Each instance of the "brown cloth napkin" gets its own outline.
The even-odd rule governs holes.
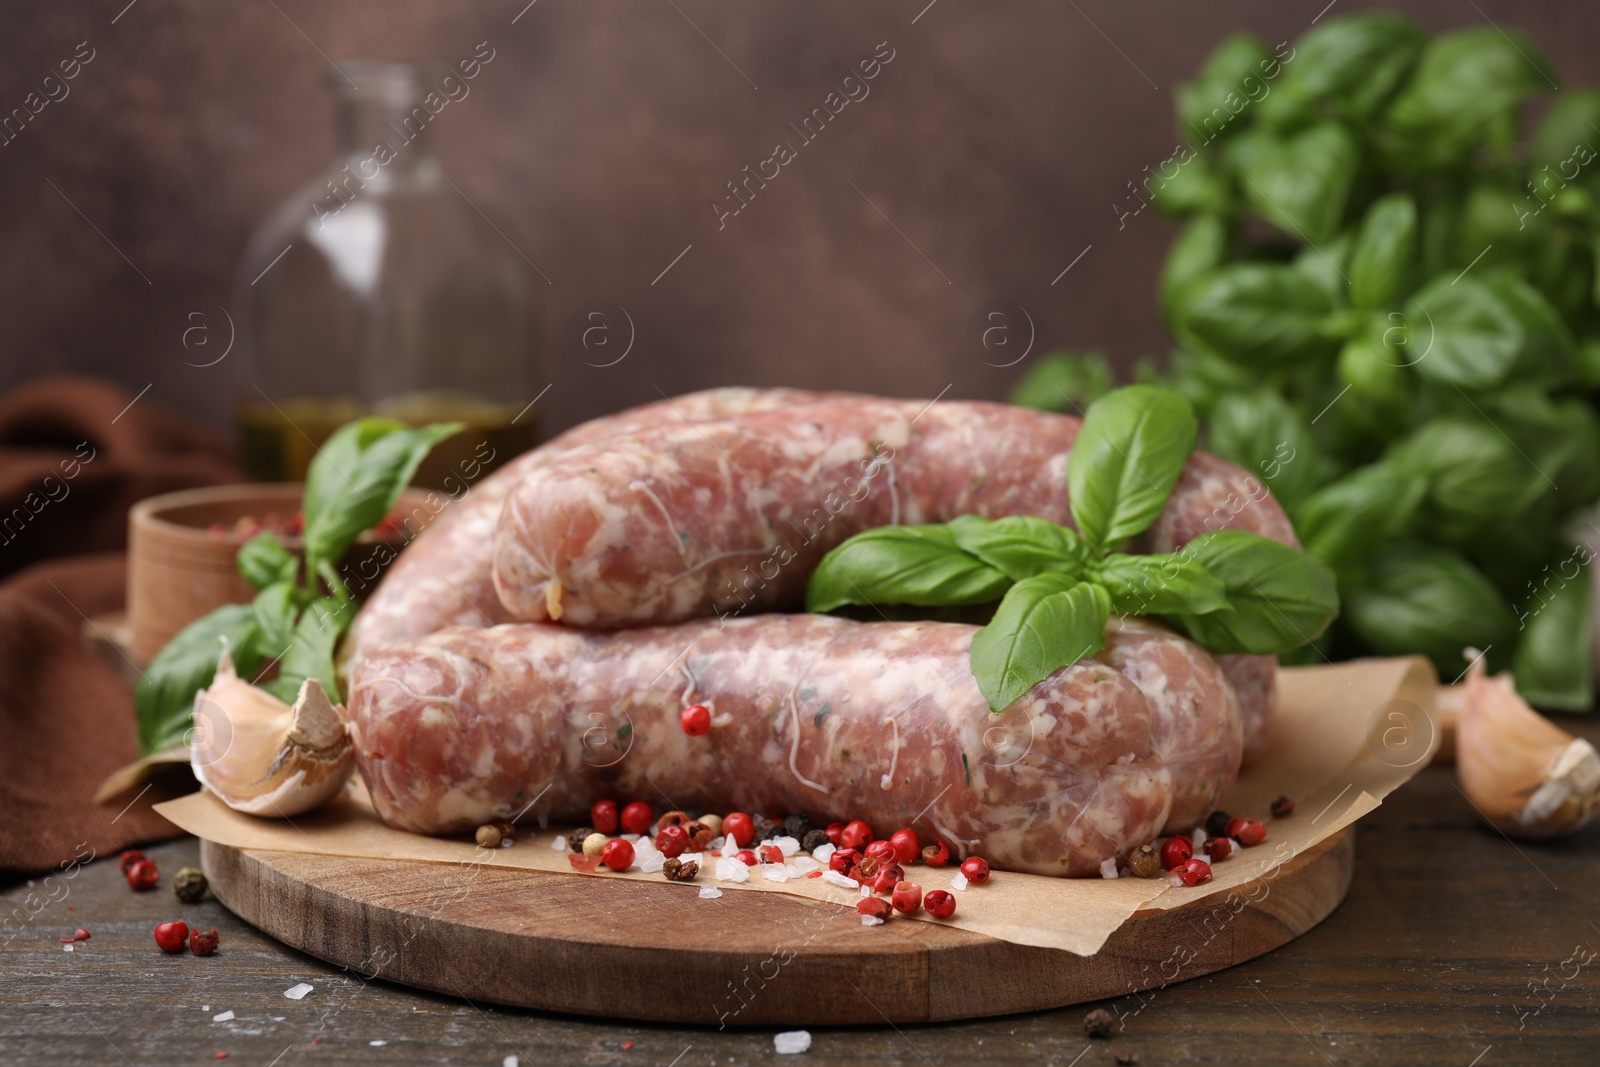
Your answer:
[[[142,796],[99,807],[91,798],[106,775],[137,758],[132,693],[117,671],[81,636],[87,619],[123,608],[126,563],[120,549],[125,541],[128,506],[145,497],[166,491],[241,480],[219,435],[186,425],[152,401],[109,383],[80,378],[55,378],[32,383],[0,398],[0,575],[11,575],[0,587],[0,809],[0,871],[41,871],[177,833],[151,806],[169,794],[159,783]]]

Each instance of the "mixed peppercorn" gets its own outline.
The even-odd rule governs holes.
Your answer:
[[[1265,826],[1257,819],[1235,817],[1219,809],[1211,813],[1204,822],[1192,835],[1175,835],[1162,842],[1143,845],[1129,853],[1123,873],[1145,878],[1155,877],[1164,873],[1172,879],[1173,885],[1196,886],[1212,880],[1212,865],[1227,859],[1237,848],[1258,846],[1267,838]],[[1294,811],[1294,804],[1289,798],[1280,796],[1270,805],[1274,818],[1285,818]],[[1115,862],[1108,860],[1106,877],[1116,877]],[[1197,847],[1204,853],[1203,859],[1196,855]]]

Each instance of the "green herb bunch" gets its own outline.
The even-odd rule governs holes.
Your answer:
[[[1186,162],[1161,167],[1146,183],[1157,206],[1187,220],[1159,280],[1162,309],[1178,347],[1166,372],[1143,371],[1191,399],[1205,421],[1207,448],[1263,476],[1290,514],[1309,553],[1336,569],[1346,612],[1318,645],[1325,656],[1425,653],[1447,680],[1462,671],[1464,647],[1486,649],[1491,669],[1513,668],[1521,694],[1544,707],[1587,711],[1593,700],[1588,550],[1575,547],[1574,518],[1600,496],[1600,311],[1596,286],[1600,184],[1600,89],[1561,90],[1549,62],[1520,33],[1483,26],[1433,37],[1398,15],[1371,11],[1326,21],[1277,54],[1277,77],[1261,75],[1275,55],[1248,34],[1226,39],[1176,99]],[[1103,362],[1068,358],[1041,365],[1016,399],[1056,410],[1104,388]],[[1530,138],[1524,135],[1523,111],[1539,96],[1554,97]]]
[[[316,678],[335,703],[341,699],[334,668],[334,648],[354,616],[354,603],[336,567],[348,548],[362,533],[385,519],[432,446],[463,428],[455,423],[412,428],[391,419],[367,418],[347,424],[331,435],[309,467],[303,500],[303,556],[297,558],[270,531],[243,544],[236,557],[239,572],[258,592],[252,604],[223,606],[183,628],[152,660],[135,692],[141,756],[182,744],[191,725],[195,693],[212,682],[225,637],[240,677],[254,678],[276,667],[277,675],[260,687],[292,703],[305,679]]]
[[[970,669],[991,709],[998,713],[1055,670],[1102,650],[1111,614],[1158,615],[1215,652],[1271,654],[1300,646],[1322,633],[1339,609],[1334,575],[1321,563],[1289,546],[1240,530],[1204,533],[1175,554],[1131,555],[1116,550],[1158,518],[1196,442],[1197,422],[1190,402],[1174,392],[1145,384],[1111,391],[1091,404],[1067,463],[1067,486],[1075,530],[1031,516],[991,520],[968,515],[945,524],[882,527],[856,535],[828,553],[808,585],[807,610],[825,612],[846,606],[909,605],[938,608],[999,602],[992,620],[973,637]]]

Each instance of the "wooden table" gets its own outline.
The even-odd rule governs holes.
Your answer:
[[[166,890],[134,895],[112,861],[89,864],[66,884],[66,898],[47,904],[0,947],[0,1061],[33,1064],[209,1063],[220,1050],[233,1062],[282,1067],[314,1062],[481,1064],[558,1064],[697,1067],[779,1062],[804,1067],[827,1065],[1017,1064],[1096,1065],[1133,1055],[1138,1063],[1417,1064],[1495,1067],[1505,1064],[1596,1064],[1600,1054],[1600,957],[1580,968],[1572,957],[1600,952],[1600,826],[1554,846],[1518,846],[1476,824],[1449,768],[1428,768],[1359,826],[1354,884],[1345,904],[1318,928],[1281,950],[1228,971],[1105,1003],[1122,1021],[1110,1040],[1089,1041],[1082,1030],[1084,1007],[968,1023],[896,1028],[812,1029],[813,1045],[805,1057],[776,1057],[771,1033],[601,1022],[472,1004],[357,978],[268,940],[212,902],[183,906]],[[215,957],[163,956],[151,940],[154,923],[179,916],[217,926],[223,946]],[[197,842],[187,839],[148,850],[166,876],[197,859]],[[28,913],[29,886],[17,883],[3,892],[4,913]],[[81,924],[93,937],[67,954],[57,939]],[[283,991],[303,981],[315,987],[302,1001],[288,1000]],[[1600,722],[1580,730],[1600,741]],[[617,988],[619,1006],[633,993]]]

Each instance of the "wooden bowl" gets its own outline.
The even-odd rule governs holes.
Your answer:
[[[250,602],[256,593],[237,571],[234,556],[248,536],[232,532],[238,519],[268,515],[292,515],[301,507],[302,483],[227,485],[169,493],[147,499],[130,508],[127,611],[130,651],[137,662],[148,662],[170,638],[192,621],[225,604]],[[375,587],[378,576],[404,545],[443,507],[444,495],[412,489],[404,493],[398,506],[407,522],[397,533],[381,537],[367,532],[348,551],[340,567],[353,595],[360,600]],[[300,537],[280,537],[287,548],[298,555],[304,546]],[[229,532],[214,532],[217,524]]]

